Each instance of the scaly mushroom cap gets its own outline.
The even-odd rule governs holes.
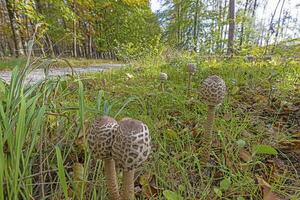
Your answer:
[[[213,75],[204,80],[204,81],[200,90],[200,93],[204,101],[209,105],[216,106],[222,103],[224,99],[226,91],[226,86],[224,80],[219,77],[215,75]]]
[[[166,81],[168,79],[168,75],[165,73],[160,73],[160,80],[162,81]]]
[[[149,129],[148,129],[147,125],[140,121],[128,118],[123,118],[119,123],[118,133],[116,136],[115,141],[112,148],[113,150],[113,157],[118,167],[120,167],[127,171],[134,169],[138,167],[147,159],[149,155],[151,150],[150,141]]]
[[[187,66],[188,72],[192,74],[196,73],[197,72],[197,68],[195,64],[193,63],[189,63]]]
[[[93,155],[96,159],[104,159],[111,158],[112,156],[112,145],[114,140],[117,133],[118,126],[119,126],[116,120],[112,118],[107,116],[102,116],[104,117],[97,118],[92,125],[91,129],[88,135],[88,143]]]

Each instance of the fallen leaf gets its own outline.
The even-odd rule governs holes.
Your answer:
[[[128,73],[126,73],[126,75],[128,79],[132,79],[134,76],[132,74]]]
[[[267,182],[261,177],[257,175],[256,176],[259,186],[262,188],[263,196],[263,200],[281,200],[281,198],[276,194],[271,191],[271,185]]]
[[[139,182],[141,186],[141,190],[143,197],[147,198],[145,199],[150,199],[157,196],[158,195],[160,190],[161,190],[156,184],[156,179],[154,175],[148,174],[143,174],[143,175],[139,177]]]
[[[232,114],[230,113],[225,113],[223,117],[225,121],[230,121],[232,118]]]
[[[84,186],[84,168],[82,164],[80,163],[74,163],[72,167],[73,173],[74,189],[74,193],[75,191],[77,195],[80,195],[81,193],[81,191]]]
[[[252,160],[252,156],[251,155],[247,150],[243,149],[242,148],[239,152],[239,156],[243,161],[248,162]]]
[[[296,152],[296,153],[300,152],[300,140],[298,139],[291,139],[293,140],[282,141],[278,144],[280,144],[280,149],[284,150],[286,152]]]
[[[74,163],[72,167],[73,173],[73,177],[74,181],[80,181],[84,180],[84,168],[82,164],[80,163]]]

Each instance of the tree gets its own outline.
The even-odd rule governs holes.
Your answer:
[[[5,0],[9,18],[10,22],[11,29],[13,37],[14,45],[15,49],[13,53],[17,56],[17,57],[21,55],[21,56],[24,55],[24,52],[20,35],[19,28],[16,21],[17,19],[17,12],[15,8],[15,4],[17,3],[12,0]]]
[[[233,55],[234,51],[234,40],[235,24],[235,0],[230,0],[229,3],[229,12],[228,16],[229,20],[229,24],[228,41],[227,54],[231,56]]]

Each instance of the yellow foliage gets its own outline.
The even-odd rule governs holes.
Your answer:
[[[124,3],[130,6],[145,6],[149,4],[149,1],[147,0],[123,0]]]

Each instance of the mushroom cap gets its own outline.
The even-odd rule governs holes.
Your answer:
[[[166,81],[168,79],[168,75],[165,73],[160,73],[160,80],[162,81]]]
[[[213,75],[204,80],[204,81],[200,90],[200,93],[203,99],[207,104],[212,106],[216,106],[222,103],[224,99],[226,92],[226,86],[224,80],[219,77],[215,75]]]
[[[193,74],[194,73],[198,72],[197,71],[197,68],[195,63],[189,63],[187,66],[188,72]]]
[[[246,55],[244,59],[246,62],[253,62],[255,59],[256,58],[252,55]]]
[[[112,145],[114,140],[117,133],[118,126],[119,126],[116,120],[110,117],[106,116],[102,116],[102,117],[96,119],[93,123],[90,130],[87,138],[88,140],[89,147],[92,152],[94,157],[97,159],[107,159],[112,157]]]
[[[151,150],[150,139],[149,129],[148,129],[147,125],[140,121],[128,118],[123,118],[119,123],[118,133],[116,136],[115,141],[112,148],[113,150],[113,157],[118,167],[122,168],[127,171],[134,169],[138,167],[147,159],[149,155]]]

